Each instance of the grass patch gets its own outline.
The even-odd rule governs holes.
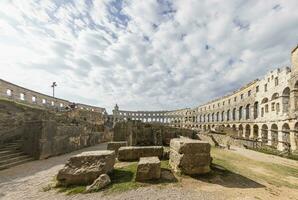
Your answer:
[[[87,186],[70,186],[66,187],[60,187],[58,188],[58,192],[62,192],[67,194],[65,195],[73,195],[83,193],[85,193],[86,187]]]
[[[273,149],[269,147],[263,147],[259,148],[248,148],[248,149],[263,153],[267,154],[274,155],[290,159],[294,160],[298,160],[298,155],[296,154],[281,154],[281,152],[276,149]]]
[[[298,177],[298,169],[293,167],[265,162],[254,160],[230,151],[220,149],[212,148],[212,155],[214,164],[222,166],[228,170],[235,173],[240,174],[253,180],[257,182],[264,181],[270,184],[274,185],[278,187],[283,186],[291,188],[298,188],[298,181],[289,181],[289,177],[293,177],[294,180]]]
[[[136,182],[135,181],[136,172],[137,168],[137,163],[135,162],[131,164],[130,165],[115,169],[113,171],[110,175],[110,177],[112,182],[110,186],[106,188],[106,192],[110,193],[113,192],[123,192],[128,190],[135,189],[141,186],[141,184]]]

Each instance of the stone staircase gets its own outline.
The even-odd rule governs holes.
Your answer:
[[[21,146],[22,142],[21,140],[17,140],[0,146],[0,170],[6,169],[14,166],[18,165],[34,160],[34,158],[27,155],[21,150]]]

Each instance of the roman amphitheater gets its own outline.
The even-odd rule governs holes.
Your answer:
[[[290,53],[291,66],[276,69],[269,72],[263,77],[254,81],[231,93],[192,108],[155,111],[139,111],[123,110],[116,104],[111,114],[108,114],[105,108],[71,101],[40,93],[0,79],[0,199],[14,200],[23,199],[105,199],[109,200],[124,199],[249,199],[298,199],[298,48],[298,44]]]
[[[298,46],[291,51],[291,59],[292,67],[279,68],[269,72],[261,79],[257,79],[230,94],[229,94],[196,107],[172,111],[131,111],[119,110],[117,104],[113,110],[114,122],[130,119],[135,120],[140,120],[144,122],[159,122],[169,124],[175,127],[179,127],[191,129],[205,130],[219,129],[224,127],[228,128],[237,133],[239,138],[256,139],[262,142],[275,147],[279,150],[283,150],[290,147],[293,151],[297,149],[298,143],[298,123],[297,119],[298,105]]]

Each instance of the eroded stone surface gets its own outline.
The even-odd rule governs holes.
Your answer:
[[[142,181],[158,179],[160,178],[161,170],[161,165],[160,161],[158,157],[142,157],[139,162],[138,164],[136,178],[137,181]]]
[[[100,175],[90,186],[87,186],[86,191],[89,192],[97,191],[104,188],[105,187],[111,183],[111,181],[110,177],[106,174],[104,174]]]
[[[210,145],[208,142],[189,139],[181,138],[179,139],[172,139],[170,143],[170,158],[169,162],[172,168],[177,172],[181,172],[185,174],[199,174],[208,173],[210,170],[211,159],[210,154]]]
[[[121,147],[118,152],[118,160],[121,161],[134,161],[138,160],[142,157],[150,157],[155,156],[161,158],[162,158],[163,154],[163,147],[161,146],[128,146],[126,147]]]
[[[58,184],[63,185],[86,185],[90,184],[102,174],[105,174],[111,172],[115,163],[115,152],[106,150],[104,151],[92,151],[84,152],[80,154],[73,156],[69,159],[64,168],[59,171],[57,176]]]

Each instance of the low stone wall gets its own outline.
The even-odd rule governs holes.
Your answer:
[[[176,128],[166,126],[159,124],[154,124],[144,123],[140,121],[132,120],[124,122],[119,122],[115,125],[114,130],[113,141],[127,141],[129,146],[140,146],[165,145],[169,145],[171,138],[177,138],[180,136],[191,138],[195,138],[197,133],[196,131],[192,130]]]

